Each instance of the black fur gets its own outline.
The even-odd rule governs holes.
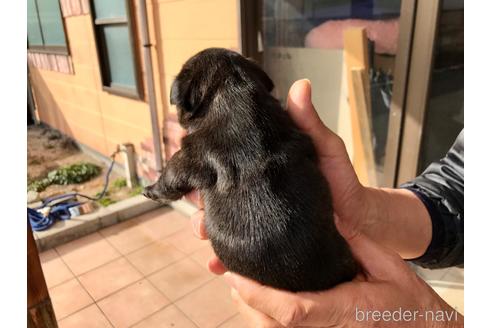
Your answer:
[[[358,270],[346,243],[334,225],[329,186],[317,167],[317,156],[310,138],[298,130],[288,115],[270,92],[273,88],[273,83],[264,71],[254,63],[234,52],[225,49],[211,48],[200,52],[186,62],[172,85],[171,102],[177,106],[180,124],[190,132],[182,141],[182,148],[170,159],[157,183],[147,188],[143,194],[150,198],[168,201],[176,200],[194,189],[199,189],[204,197],[206,213],[206,229],[216,254],[228,269],[273,287],[294,291],[308,291],[323,290],[353,278]]]

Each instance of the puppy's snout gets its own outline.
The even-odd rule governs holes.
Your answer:
[[[156,185],[146,186],[142,193],[142,195],[150,199],[155,201],[159,199],[159,194],[156,192],[155,187],[155,186]]]

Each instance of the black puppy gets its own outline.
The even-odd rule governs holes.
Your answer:
[[[329,186],[317,167],[317,156],[310,138],[298,130],[280,104],[270,93],[275,85],[259,66],[235,52],[224,49],[212,48],[200,52],[186,62],[172,85],[171,102],[177,106],[180,124],[189,131],[182,141],[182,148],[170,159],[157,183],[145,189],[144,195],[154,200],[173,201],[194,189],[200,190],[205,202],[206,230],[216,254],[228,269],[273,287],[294,291],[310,291],[323,290],[354,277],[358,268],[346,243],[334,225]]]

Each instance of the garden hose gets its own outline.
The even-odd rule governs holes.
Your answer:
[[[110,155],[111,161],[105,176],[105,181],[103,189],[98,196],[94,197],[75,192],[73,193],[64,194],[46,198],[39,207],[33,208],[27,208],[27,215],[32,227],[33,231],[40,231],[45,230],[52,226],[57,220],[68,220],[73,216],[75,208],[90,201],[97,201],[103,198],[107,191],[109,184],[109,178],[115,163],[115,155],[121,151],[119,147]],[[76,201],[77,196],[87,199],[88,200],[82,202]],[[55,204],[51,204],[55,201],[59,201]]]

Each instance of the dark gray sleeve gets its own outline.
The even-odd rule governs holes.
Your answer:
[[[415,193],[425,205],[430,215],[432,222],[432,240],[424,255],[411,261],[423,267],[434,269],[455,266],[462,266],[464,262],[464,130],[462,130],[455,142],[444,158],[431,164],[423,173],[412,181],[406,183],[401,186]]]

